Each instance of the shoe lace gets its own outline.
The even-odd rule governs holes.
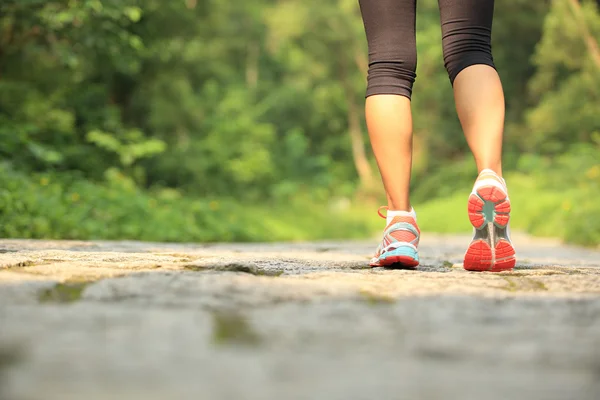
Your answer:
[[[387,206],[380,206],[378,210],[378,214],[381,218],[386,219],[387,219],[387,216],[381,213],[383,212],[380,211],[385,210],[386,210],[386,213],[389,209],[389,207]]]

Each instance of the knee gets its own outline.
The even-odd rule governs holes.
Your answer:
[[[416,65],[417,63],[416,54],[400,58],[395,58],[378,61],[371,61],[369,64],[367,91],[366,96],[381,94],[393,94],[400,95],[411,98],[413,85],[416,78]]]
[[[481,64],[488,65],[495,69],[491,48],[491,40],[489,34],[485,34],[468,32],[450,37],[452,39],[443,42],[444,64],[451,83],[453,84],[456,77],[462,70],[472,65]]]

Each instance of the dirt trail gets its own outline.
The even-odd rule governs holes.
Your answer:
[[[107,399],[402,399],[600,399],[600,252],[565,246],[553,241],[515,237],[519,260],[516,270],[506,273],[469,273],[459,266],[468,237],[425,235],[421,247],[422,264],[417,272],[367,268],[374,242],[332,242],[289,244],[223,244],[205,245],[120,242],[0,241],[0,400]]]

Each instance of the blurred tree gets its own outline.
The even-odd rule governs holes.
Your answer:
[[[365,151],[364,134],[361,121],[363,112],[364,83],[367,67],[367,57],[366,46],[361,19],[356,0],[341,0],[325,3],[315,0],[308,1],[276,1],[265,15],[266,22],[269,29],[269,48],[286,66],[300,85],[314,91],[316,100],[320,106],[319,113],[326,113],[330,110],[344,110],[346,117],[345,125],[350,138],[352,159],[362,186],[368,190],[374,183],[373,171]],[[336,140],[336,130],[327,129],[326,133],[332,140]]]
[[[367,56],[366,41],[356,0],[322,2],[315,0],[252,0],[239,3],[223,0],[48,0],[3,0],[0,5],[0,153],[15,169],[26,171],[74,171],[88,179],[101,181],[116,168],[142,186],[175,188],[200,196],[233,196],[250,200],[285,199],[303,190],[323,196],[331,194],[349,195],[379,185],[366,139],[363,110]],[[497,3],[493,39],[495,60],[504,83],[507,102],[507,157],[516,161],[519,152],[535,149],[551,154],[563,153],[574,142],[587,142],[600,129],[597,116],[599,89],[597,52],[600,26],[596,1],[552,1],[505,0]],[[422,183],[426,177],[450,164],[460,166],[468,151],[455,113],[452,92],[443,64],[437,0],[419,0],[417,24],[419,59],[413,102],[415,126],[415,186],[436,187]]]
[[[537,104],[526,113],[527,119],[527,128],[530,133],[524,142],[526,148],[534,148],[546,153],[554,154],[565,151],[574,143],[591,143],[592,135],[596,132],[600,132],[600,119],[598,115],[600,104],[600,65],[598,61],[597,47],[600,36],[600,16],[596,3],[591,1],[579,3],[567,0],[553,2],[544,24],[544,35],[537,47],[534,60],[538,71],[528,87]]]
[[[97,0],[71,1],[7,0],[0,5],[0,77],[0,132],[1,152],[15,164],[25,169],[41,169],[51,167],[61,169],[78,168],[93,176],[101,176],[105,162],[102,154],[86,143],[85,136],[88,131],[97,128],[118,135],[125,132],[118,103],[123,95],[117,83],[119,75],[137,71],[140,65],[138,57],[143,48],[142,40],[128,29],[141,19],[141,9],[135,5],[137,1],[102,1]]]

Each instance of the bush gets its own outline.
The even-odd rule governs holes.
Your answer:
[[[558,237],[569,243],[596,247],[600,242],[600,166],[597,157],[600,144],[599,139],[597,145],[581,144],[574,146],[565,154],[555,159],[531,155],[523,156],[519,163],[519,172],[511,172],[507,174],[507,179],[513,211],[511,215],[511,227],[539,236]],[[435,232],[468,232],[471,228],[466,214],[468,188],[462,183],[452,195],[423,202],[418,206],[420,227],[424,230]],[[440,176],[450,176],[452,172],[445,170]],[[431,181],[440,181],[439,177]]]
[[[157,189],[149,192],[140,190],[129,179],[115,171],[107,176],[107,182],[103,184],[93,183],[72,175],[47,173],[28,176],[5,165],[0,167],[0,236],[7,238],[91,239],[196,242],[235,241],[308,240],[340,238],[356,238],[368,236],[373,232],[373,218],[368,218],[356,208],[346,209],[316,202],[307,196],[297,196],[287,204],[243,205],[238,199],[208,198],[189,198],[172,189]]]

